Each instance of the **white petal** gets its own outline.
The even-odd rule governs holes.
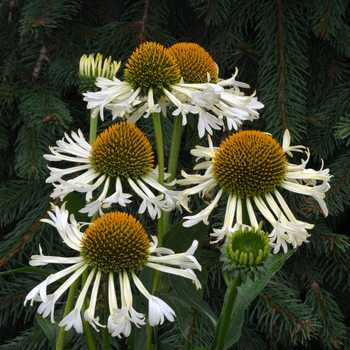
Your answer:
[[[175,321],[174,320],[175,312],[170,306],[160,299],[156,297],[151,295],[149,299],[149,322],[150,326],[155,326],[160,324],[160,325],[164,323],[164,319],[166,318],[171,322]]]

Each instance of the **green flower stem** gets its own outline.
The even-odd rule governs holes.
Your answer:
[[[153,348],[152,343],[153,327],[149,325],[148,324],[147,337],[147,348],[145,349],[150,350],[154,349]]]
[[[90,324],[84,319],[84,315],[85,311],[87,308],[87,297],[85,296],[82,307],[81,311],[84,329],[88,344],[90,350],[96,350],[92,336]],[[97,115],[94,119],[90,117],[90,145],[92,145],[96,139],[97,135],[98,116],[97,118]],[[87,269],[83,272],[82,279],[82,288],[83,288],[87,279],[88,275],[88,271]],[[91,221],[92,223],[96,220],[99,215],[98,211],[93,217]],[[94,110],[94,109],[91,110],[91,116]]]
[[[164,157],[163,146],[162,133],[160,115],[159,113],[154,113],[152,114],[153,118],[153,121],[156,140],[157,156],[158,166],[158,170],[159,184],[164,185]],[[158,245],[162,247],[163,237],[163,223],[164,211],[163,213],[162,211],[161,216],[158,220]]]
[[[179,153],[181,141],[182,132],[183,128],[182,121],[182,115],[181,114],[174,116],[173,123],[173,128],[171,144],[169,160],[168,161],[168,166],[167,171],[172,175],[167,179],[167,183],[171,182],[175,179]],[[163,224],[164,234],[166,234],[169,229],[170,212],[164,212],[164,220]],[[170,186],[169,189],[173,189],[173,186]]]
[[[219,334],[216,350],[223,350],[226,340],[228,329],[229,329],[232,312],[235,300],[238,293],[238,289],[237,288],[242,285],[242,280],[240,275],[238,275],[232,282],[230,288],[229,286],[227,301],[225,309],[223,311],[222,321]]]
[[[222,320],[216,350],[223,350],[226,340],[227,334],[230,324],[233,308],[238,292],[238,287],[240,287],[242,283],[242,279],[239,273],[228,287],[228,294],[226,306],[224,310],[223,309]],[[244,225],[250,225],[250,221],[245,199],[242,198],[242,220]],[[229,282],[225,278],[226,283]]]
[[[110,313],[109,311],[108,292],[108,287],[106,287],[105,294],[105,302],[104,319],[104,323],[106,326],[103,331],[103,339],[102,350],[109,350],[110,348],[110,340],[111,336],[108,330],[107,324],[108,322],[108,318]]]
[[[159,113],[152,113],[154,128],[156,139],[157,156],[158,166],[158,173],[159,183],[164,186],[164,158],[163,145],[161,124],[160,115]],[[158,246],[161,247],[163,243],[163,228],[164,216],[165,212],[161,211],[161,216],[158,220]],[[153,287],[152,294],[154,294],[158,290],[160,282],[160,275],[159,271],[155,270],[154,275]],[[147,340],[147,350],[152,350],[152,341],[153,327],[148,326]]]
[[[97,134],[98,116],[94,117],[96,118],[91,118],[90,116],[90,145],[92,145],[96,139],[97,135]],[[94,109],[91,109],[91,114],[92,116],[92,112],[93,114]]]
[[[183,130],[182,119],[182,115],[180,114],[181,115],[174,116],[173,123],[173,128],[171,144],[170,155],[168,163],[168,167],[167,171],[172,175],[167,179],[167,183],[171,182],[175,179],[176,175],[176,170],[178,161],[178,157],[180,148],[182,132]]]
[[[160,114],[158,113],[153,113],[152,115],[156,140],[157,158],[158,163],[159,179],[159,183],[163,185],[164,183],[164,158],[163,149],[162,130],[161,125]]]
[[[96,348],[93,339],[89,322],[88,322],[84,319],[84,315],[85,311],[87,308],[87,299],[85,296],[82,307],[81,312],[85,334],[87,339],[88,345],[90,350],[96,350]],[[82,288],[83,288],[86,282],[88,275],[88,269],[87,269],[83,272],[82,279]]]
[[[65,317],[71,312],[77,288],[80,279],[78,277],[72,284],[70,287],[68,295],[64,313],[63,318]],[[60,330],[56,345],[56,350],[63,350],[64,348],[65,335],[66,335],[65,327],[61,327]]]

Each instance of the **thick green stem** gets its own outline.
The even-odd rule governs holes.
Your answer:
[[[85,311],[87,308],[87,299],[85,295],[81,311],[83,323],[84,328],[88,344],[90,350],[96,350],[93,339],[91,331],[90,324],[84,319],[84,315]],[[94,118],[90,118],[90,145],[92,145],[96,139],[97,135],[98,116]],[[87,279],[88,275],[88,271],[87,269],[83,272],[82,279],[82,288],[83,288]],[[91,221],[92,222],[94,222],[99,215],[98,211],[93,217]],[[93,108],[91,111],[91,116],[93,112]]]
[[[107,326],[104,328],[103,335],[103,341],[102,350],[109,350],[110,348],[110,334],[108,330],[108,328]],[[108,318],[110,313],[109,310],[108,293],[108,289],[106,286],[105,297],[105,302],[104,319],[104,323],[106,326],[108,323]]]
[[[156,140],[157,156],[158,166],[158,173],[159,183],[164,186],[164,158],[163,145],[161,124],[160,115],[159,113],[152,113],[153,121]],[[161,216],[158,220],[158,245],[160,248],[163,244],[163,228],[164,216],[165,212],[161,211]],[[152,294],[156,293],[158,289],[160,281],[160,275],[159,271],[155,270],[154,275],[153,287]],[[153,327],[149,326],[148,325],[147,346],[147,350],[152,350],[152,339]]]
[[[222,321],[219,334],[216,350],[223,350],[226,340],[228,329],[229,329],[232,312],[235,300],[238,293],[238,289],[237,288],[242,284],[242,280],[240,275],[238,275],[232,282],[230,287],[228,291],[228,295],[226,305],[224,310],[223,311]]]
[[[158,165],[158,175],[159,181],[158,179],[159,184],[164,185],[164,154],[163,149],[162,130],[161,125],[160,114],[158,113],[154,113],[152,114],[153,118],[153,121],[156,140],[157,157]],[[158,220],[158,246],[162,246],[163,238],[163,219],[164,211],[163,213],[162,211],[161,216]]]
[[[90,140],[90,145],[92,145],[96,139],[97,135],[98,115],[94,118],[90,118],[90,137],[89,142]],[[91,114],[92,116],[92,112],[93,114],[94,109],[91,109]]]
[[[82,307],[81,312],[85,334],[87,339],[88,345],[90,350],[96,350],[96,348],[93,339],[89,322],[88,322],[84,319],[84,315],[85,311],[87,308],[87,299],[85,296]],[[82,279],[82,288],[83,288],[86,282],[88,275],[88,269],[87,269],[83,272]]]
[[[153,327],[149,325],[148,324],[147,337],[147,346],[146,350],[152,350],[153,348],[152,343]]]
[[[65,317],[71,312],[74,301],[77,288],[80,279],[78,277],[72,284],[70,287],[68,295],[64,313],[63,318]],[[60,330],[56,345],[56,350],[63,350],[64,348],[65,335],[66,335],[65,327],[61,327]]]
[[[225,309],[223,310],[222,319],[216,350],[223,350],[226,340],[227,334],[230,324],[233,308],[238,292],[238,287],[240,287],[242,283],[242,279],[239,273],[234,279],[229,287],[227,301]],[[246,203],[246,200],[242,198],[242,220],[244,225],[250,225],[250,221]]]
[[[167,183],[171,182],[175,179],[179,153],[183,128],[182,121],[182,114],[175,116],[174,115],[173,126],[172,138],[171,143],[170,154],[168,162],[168,166],[167,171],[172,175],[167,179]]]
[[[182,132],[183,128],[182,122],[182,118],[181,114],[174,117],[173,122],[173,128],[171,144],[169,160],[168,161],[168,166],[167,171],[172,175],[167,179],[167,183],[171,182],[175,179],[179,153],[181,141]],[[164,220],[163,224],[164,234],[166,234],[169,229],[170,212],[164,212]],[[169,189],[171,189],[174,187],[170,186]]]

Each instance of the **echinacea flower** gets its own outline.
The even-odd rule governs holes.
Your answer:
[[[187,113],[198,115],[198,132],[200,137],[204,136],[205,130],[211,134],[213,129],[219,129],[223,123],[221,119],[225,116],[230,119],[227,126],[237,128],[237,124],[241,124],[243,120],[252,120],[258,116],[257,110],[264,106],[253,97],[246,97],[240,92],[239,87],[250,87],[245,83],[236,82],[234,77],[217,83],[218,75],[216,64],[206,51],[198,45],[190,43],[180,43],[168,49],[159,44],[149,42],[145,42],[138,47],[128,61],[125,68],[123,82],[114,76],[112,80],[98,77],[96,84],[101,90],[97,92],[86,92],[84,100],[88,101],[88,108],[93,110],[92,115],[93,119],[99,113],[102,120],[104,119],[104,108],[112,112],[112,118],[126,117],[129,122],[134,123],[141,117],[148,118],[149,114],[162,112],[165,117],[167,106],[171,109],[174,116],[181,115],[183,126],[187,123]],[[233,89],[225,89],[226,85]]]
[[[139,213],[143,213],[146,209],[153,219],[161,216],[161,210],[170,211],[178,204],[178,193],[167,189],[159,183],[157,169],[153,169],[154,155],[151,145],[142,131],[133,124],[121,122],[113,125],[99,135],[92,146],[86,142],[80,130],[76,133],[72,131],[71,138],[65,133],[65,139],[57,141],[57,146],[50,148],[52,154],[43,155],[48,161],[66,161],[82,164],[64,169],[49,167],[51,173],[46,182],[53,183],[55,189],[50,197],[63,199],[67,194],[73,191],[86,193],[86,201],[89,202],[93,197],[93,191],[104,185],[98,198],[90,202],[80,211],[92,216],[98,211],[103,216],[102,208],[109,208],[114,202],[125,207],[130,201],[131,194],[123,193],[122,182],[125,180],[142,200],[139,209]],[[80,172],[83,172],[76,177],[66,180],[61,177]],[[114,192],[110,195],[106,195],[113,180],[115,184]],[[149,186],[163,194],[154,195]]]
[[[51,320],[54,324],[54,313],[55,305],[62,295],[80,276],[85,270],[89,270],[88,278],[77,299],[73,310],[59,322],[59,326],[68,330],[73,326],[79,334],[83,332],[83,326],[81,316],[81,308],[91,284],[93,284],[89,305],[84,314],[84,318],[94,328],[107,326],[112,336],[129,336],[132,322],[138,327],[145,324],[145,316],[133,309],[133,296],[131,290],[130,277],[139,291],[148,299],[148,309],[149,325],[154,326],[163,323],[166,317],[170,322],[174,320],[175,312],[165,302],[149,293],[135,273],[146,266],[150,268],[184,277],[193,281],[199,289],[201,286],[193,270],[202,268],[193,255],[199,242],[194,241],[191,247],[185,253],[175,254],[172,250],[157,246],[157,238],[152,236],[153,242],[149,241],[148,237],[140,222],[129,214],[118,212],[108,213],[94,221],[85,231],[81,232],[82,223],[77,223],[72,214],[68,223],[68,212],[63,204],[60,208],[53,205],[53,212],[49,212],[51,219],[42,219],[42,221],[48,223],[56,228],[64,243],[80,255],[73,257],[45,256],[40,247],[40,255],[32,255],[30,262],[30,266],[42,266],[50,263],[71,265],[67,268],[51,275],[30,291],[25,300],[24,305],[31,299],[31,306],[35,300],[41,302],[37,312],[44,317],[50,316]],[[95,318],[96,304],[102,273],[108,277],[108,300],[110,314],[106,325],[101,325],[98,317]],[[47,286],[71,274],[71,275],[53,294],[48,294]],[[119,280],[120,299],[118,303],[116,291],[116,279]]]
[[[214,229],[212,236],[216,237],[216,242],[235,233],[243,223],[243,202],[249,215],[250,226],[257,228],[258,224],[254,210],[256,209],[273,225],[273,230],[270,234],[270,245],[274,247],[274,253],[278,252],[282,245],[284,252],[288,252],[287,243],[292,244],[294,248],[307,241],[308,231],[313,225],[296,219],[290,208],[278,189],[279,187],[292,192],[313,197],[319,204],[325,216],[329,215],[324,199],[325,193],[330,187],[328,181],[330,180],[329,169],[314,170],[306,168],[310,155],[306,149],[307,159],[299,164],[288,164],[286,154],[291,155],[293,151],[303,152],[304,146],[290,146],[290,135],[287,129],[284,135],[282,146],[269,135],[258,131],[245,131],[236,133],[227,138],[219,147],[214,147],[209,137],[209,148],[197,146],[191,152],[197,159],[206,158],[205,162],[200,163],[193,169],[206,169],[204,175],[189,175],[182,171],[184,179],[176,181],[183,185],[197,185],[181,192],[182,199],[181,203],[186,209],[188,196],[198,193],[204,195],[218,185],[219,190],[210,205],[197,214],[185,217],[184,226],[188,227],[202,221],[208,225],[208,217],[217,204],[224,192],[228,193],[228,197],[223,227],[219,229]]]
[[[197,102],[202,108],[199,114],[198,129],[200,138],[204,135],[204,128],[209,134],[213,134],[211,128],[218,129],[223,125],[222,120],[225,116],[228,129],[238,129],[238,125],[242,125],[245,120],[253,121],[259,117],[258,110],[265,106],[256,99],[254,92],[252,96],[247,96],[239,90],[242,88],[250,88],[248,84],[234,80],[238,73],[237,67],[235,73],[231,78],[225,80],[218,78],[218,67],[210,55],[199,45],[192,43],[181,42],[174,45],[169,50],[174,56],[181,72],[181,75],[185,83],[192,84],[193,88],[203,90]],[[215,92],[215,96],[211,90],[206,90],[208,84]],[[181,98],[186,100],[186,95]],[[178,87],[182,87],[181,82]],[[178,94],[179,98],[182,95]]]

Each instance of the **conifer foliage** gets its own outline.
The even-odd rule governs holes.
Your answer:
[[[299,247],[246,310],[241,333],[230,349],[350,349],[350,227],[348,218],[350,208],[350,1],[340,0],[289,1],[285,0],[168,0],[103,0],[99,1],[83,0],[2,0],[0,4],[0,314],[0,350],[21,349],[50,349],[47,321],[36,314],[36,308],[23,306],[25,295],[45,277],[55,272],[56,267],[50,265],[39,274],[28,265],[30,256],[38,253],[39,242],[46,255],[65,256],[67,250],[51,227],[40,222],[47,214],[51,202],[58,204],[59,198],[50,200],[52,185],[45,182],[49,174],[43,154],[69,131],[81,131],[88,138],[90,115],[78,85],[79,58],[84,54],[100,53],[122,63],[117,78],[122,78],[124,65],[135,49],[143,42],[150,41],[169,47],[178,42],[192,42],[203,46],[218,64],[220,78],[228,78],[239,68],[238,80],[249,83],[265,106],[260,112],[260,120],[243,124],[243,129],[265,130],[282,143],[283,132],[288,128],[295,144],[303,144],[309,148],[312,168],[330,168],[332,176],[326,198],[329,216],[324,218],[316,201],[300,199],[297,195],[289,194],[289,205],[298,218],[314,224],[309,243]],[[198,305],[188,305],[180,321],[160,327],[158,349],[183,349],[210,348],[213,341],[213,328],[209,318]],[[201,277],[204,288],[201,296],[218,318],[224,301],[225,285],[221,269],[219,244],[212,245],[206,237],[197,256],[204,270]],[[177,175],[194,167],[189,151],[197,144],[207,145],[207,140],[198,138],[194,115],[185,127],[180,148],[188,156],[179,160]],[[113,338],[111,349],[140,349],[138,341],[145,339],[140,330],[134,328],[130,338]],[[68,332],[66,348],[80,350],[88,348],[81,335]],[[169,156],[172,116],[168,114],[163,122],[165,157]],[[219,206],[211,219],[211,227],[218,227],[224,216],[224,208]],[[146,119],[139,122],[154,147],[153,129]],[[217,146],[230,133],[229,129],[215,132],[213,139]],[[74,196],[69,205],[79,222],[78,201]],[[99,122],[100,131],[113,122],[110,116]],[[104,297],[102,293],[97,302],[103,317]],[[151,226],[149,219],[143,215],[140,219],[145,227]],[[62,315],[65,305],[57,305],[56,313]],[[95,343],[101,342],[100,333],[94,333]],[[180,220],[180,214],[174,214],[173,223]],[[175,291],[177,282],[169,281]]]

